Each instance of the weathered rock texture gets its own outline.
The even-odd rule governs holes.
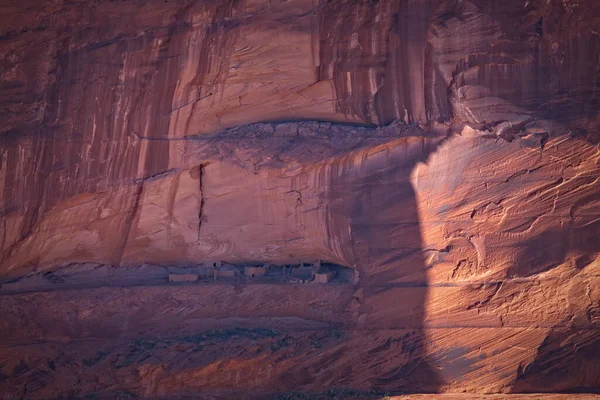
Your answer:
[[[113,287],[24,293],[0,292],[0,391],[9,398],[131,394],[149,397],[207,393],[216,397],[341,388],[359,391],[480,392],[594,391],[600,389],[600,133],[600,8],[595,0],[440,0],[320,1],[312,0],[124,1],[19,1],[0,5],[0,119],[0,276],[5,281],[94,263],[131,268],[147,263],[168,266],[189,266],[207,261],[294,263],[318,258],[357,270],[353,284],[325,287],[266,284]]]

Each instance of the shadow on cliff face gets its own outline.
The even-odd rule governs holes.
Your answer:
[[[392,390],[437,392],[441,382],[425,356],[423,326],[427,288],[427,275],[423,259],[417,203],[409,175],[417,162],[426,158],[429,151],[420,147],[404,148],[403,142],[370,150],[357,149],[339,162],[329,176],[327,198],[331,219],[328,225],[332,238],[338,239],[345,252],[344,259],[360,271],[361,281],[355,296],[358,306],[356,340],[347,344],[352,348],[344,350],[356,354],[354,362],[369,359],[369,367],[379,366],[369,377],[360,380],[361,365],[339,364],[341,370],[350,369],[343,384],[359,383]],[[409,120],[418,120],[425,114],[420,77],[433,72],[424,70],[420,45],[424,45],[428,16],[437,2],[411,2],[424,8],[414,14],[410,6],[381,14],[397,15],[416,24],[390,22],[392,48],[382,47],[382,54],[394,53],[389,62],[381,63],[380,57],[371,57],[378,64],[377,75],[385,83],[375,98],[365,101],[359,87],[371,87],[366,74],[354,73],[363,56],[347,49],[345,58],[333,60],[323,59],[323,64],[335,64],[341,70],[330,78],[325,67],[320,67],[319,74],[322,79],[334,78],[340,111],[360,115],[366,120],[374,119],[386,121],[409,114]],[[58,139],[48,138],[46,146],[41,140],[34,142],[32,162],[44,173],[36,173],[33,179],[23,179],[17,172],[18,146],[8,156],[11,182],[24,182],[22,204],[27,204],[20,240],[28,236],[41,215],[61,199],[83,190],[96,191],[101,185],[95,183],[97,177],[107,176],[106,184],[135,177],[137,165],[120,156],[118,145],[110,156],[128,168],[114,168],[114,173],[108,174],[109,169],[101,165],[101,157],[91,157],[86,175],[78,175],[79,145],[71,139],[64,153],[78,156],[54,158],[54,144],[63,142]],[[586,63],[590,69],[575,68],[583,63],[565,63],[561,74],[543,74],[529,65],[547,65],[546,58],[565,58],[564,50],[559,47],[555,55],[549,41],[543,46],[544,56],[539,63],[514,64],[514,74],[500,75],[493,71],[506,65],[484,60],[480,63],[477,56],[465,63],[470,67],[485,66],[473,86],[491,87],[502,98],[504,89],[512,92],[521,84],[503,84],[509,79],[519,75],[519,83],[531,82],[537,87],[527,87],[518,93],[527,97],[510,100],[524,106],[536,105],[546,92],[539,88],[550,87],[557,92],[571,88],[563,82],[593,87],[595,63]],[[564,259],[570,247],[564,240],[564,231],[543,233],[523,247],[521,260],[512,272],[518,276],[527,276]],[[521,370],[516,390],[546,387],[548,382],[538,374],[556,359],[556,348],[571,334],[556,332],[547,337],[535,362]],[[89,132],[87,119],[77,115],[94,115],[95,101],[89,90],[80,90],[80,96],[92,99],[86,103],[59,86],[51,103],[58,104],[57,98],[72,99],[71,107],[82,112],[48,114],[47,120],[68,120],[74,114],[81,132]],[[145,176],[166,169],[168,147],[153,137],[146,161]],[[148,109],[143,101],[138,108],[143,114],[162,115],[171,110],[172,102],[169,95],[151,97],[153,106]],[[577,109],[595,113],[597,102],[585,101],[585,107],[562,107],[559,102],[546,104],[552,117],[562,110],[564,116],[572,116]],[[89,80],[84,68],[75,67],[85,65],[83,55],[79,64],[68,53],[64,58],[63,76],[67,77],[80,69],[82,83]],[[372,35],[367,28],[357,35],[364,49],[371,49]],[[402,362],[384,360],[394,346],[400,346],[404,358]],[[578,45],[566,49],[574,61],[584,54],[594,55],[593,46],[587,51],[575,51]],[[350,86],[357,95],[345,97],[347,69],[352,70]],[[336,54],[327,43],[327,29],[323,29],[323,55]],[[96,136],[92,154],[103,151],[100,143],[110,134]],[[21,186],[15,183],[5,185],[6,199]],[[165,118],[162,126],[153,126],[156,136],[168,134],[162,131],[169,123]],[[447,87],[437,84],[435,100],[445,96]],[[133,50],[130,42],[122,42],[117,55]],[[347,29],[351,23],[332,24],[324,18],[326,27]],[[311,380],[299,374],[289,382],[301,384]],[[100,132],[112,132],[108,127],[110,119],[97,118],[107,123],[98,127]],[[557,77],[553,85],[534,77],[552,76]],[[168,80],[175,87],[167,72],[156,75],[156,80]],[[515,13],[521,13],[521,1],[511,1]],[[513,18],[505,15],[504,20],[511,23],[503,32],[513,31]],[[389,335],[378,348],[374,336]],[[492,17],[501,7],[490,1]],[[341,355],[332,353],[328,362],[335,364]],[[350,36],[353,32],[340,32],[331,38]],[[519,37],[521,29],[514,29],[517,42],[527,42]],[[386,99],[401,99],[399,103],[383,104]],[[535,37],[538,23],[533,22],[531,37]],[[568,354],[574,354],[579,342],[575,341]],[[559,380],[560,372],[558,368],[550,378]],[[142,80],[143,94],[151,84]],[[534,254],[542,253],[544,260],[530,258]],[[528,54],[529,49],[516,48],[515,52]],[[135,148],[132,158],[137,160],[139,149]],[[558,243],[548,251],[547,242]],[[435,82],[442,82],[437,69]],[[436,107],[446,110],[446,101]],[[476,1],[483,9],[488,2]],[[15,209],[19,202],[6,204]],[[569,365],[577,363],[581,358],[575,358]],[[347,60],[355,60],[356,64],[347,64]],[[163,72],[177,70],[164,67]],[[324,360],[313,360],[316,366]],[[341,41],[349,46],[353,41]],[[397,60],[408,60],[404,65]],[[445,112],[439,115],[448,118]]]
[[[512,391],[518,393],[549,392],[563,392],[600,393],[600,388],[598,384],[598,377],[600,373],[600,333],[595,329],[553,329],[545,338],[539,347],[533,362],[519,368]]]
[[[579,270],[591,263],[600,247],[600,221],[596,221],[580,226],[574,226],[570,225],[560,229],[549,229],[520,244],[518,248],[514,250],[516,257],[516,261],[513,267],[507,271],[509,277],[527,277],[547,271],[567,261],[571,261],[574,267]]]
[[[600,374],[600,333],[595,325],[600,318],[600,308],[593,303],[588,292],[589,303],[586,310],[586,318],[582,321],[572,321],[565,325],[553,328],[546,332],[544,340],[540,345],[532,362],[519,368],[512,390],[516,392],[591,392],[600,393],[598,378]],[[596,221],[554,229],[549,229],[528,241],[524,242],[516,252],[517,260],[513,269],[508,272],[515,277],[527,277],[550,270],[568,261],[577,274],[594,261],[600,247],[600,221]],[[574,290],[573,296],[587,296],[580,290]],[[572,298],[572,303],[577,304],[577,298]],[[597,217],[591,213],[588,217]]]
[[[432,143],[421,142],[417,145],[404,143],[364,152],[357,163],[350,162],[341,165],[340,173],[331,177],[329,196],[332,220],[338,231],[348,230],[350,236],[347,257],[360,273],[361,279],[357,297],[360,303],[358,314],[358,328],[368,343],[370,332],[381,331],[404,332],[412,338],[402,345],[407,358],[406,363],[382,369],[373,383],[378,388],[415,392],[437,392],[441,383],[440,378],[425,356],[424,312],[427,295],[427,272],[423,258],[418,208],[415,193],[410,180],[411,173],[417,162],[426,160],[435,147]]]
[[[283,137],[267,133],[269,126],[253,126],[231,130],[215,138],[206,149],[232,160],[246,159],[245,168],[273,168],[273,154],[288,164],[300,163],[306,169],[316,168],[320,177],[318,190],[322,193],[328,242],[325,246],[328,253],[325,259],[354,268],[358,273],[357,285],[346,324],[347,333],[333,352],[325,352],[319,358],[306,360],[286,373],[282,382],[289,389],[332,386],[328,370],[345,371],[342,377],[337,377],[333,386],[387,392],[438,392],[443,382],[426,356],[427,339],[424,331],[425,307],[428,291],[427,269],[424,261],[418,202],[411,181],[411,175],[418,162],[426,162],[446,136],[411,125],[396,123],[378,129],[303,121],[297,130],[306,134],[327,129],[318,137],[295,136]],[[243,142],[245,149],[242,157],[230,151],[232,141]],[[278,125],[278,131],[288,126],[299,123]]]

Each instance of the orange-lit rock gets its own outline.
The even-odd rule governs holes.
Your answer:
[[[597,391],[600,386],[600,259],[599,42],[600,8],[594,0],[496,0],[265,1],[261,0],[81,2],[23,0],[0,6],[0,55],[0,190],[0,392],[11,398],[162,396],[204,395],[213,398],[239,398],[243,393],[259,398],[286,391],[309,393],[328,389],[347,394],[411,392],[490,393]],[[232,273],[222,280],[199,277],[199,282],[168,286],[169,274],[194,274],[206,263],[291,265],[318,260],[353,269],[351,275],[315,286]]]

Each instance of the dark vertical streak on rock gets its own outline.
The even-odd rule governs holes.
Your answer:
[[[4,217],[0,217],[2,222],[2,228],[0,244],[0,252],[3,248],[4,249],[6,239],[7,225],[7,219]]]
[[[3,239],[3,248],[7,246],[0,258],[0,262],[4,262],[13,253],[14,249],[30,235],[46,209],[48,184],[44,184],[48,177],[47,171],[51,171],[52,161],[48,162],[49,157],[46,151],[46,144],[43,136],[37,132],[9,148],[10,139],[6,144],[7,170],[4,188],[2,209],[6,211],[19,207],[23,216],[18,233],[11,243],[5,243],[7,239]],[[30,202],[18,204],[11,201],[15,196],[16,191],[21,192]],[[21,175],[20,171],[27,171],[27,174]]]
[[[320,13],[319,30],[319,58],[320,64],[317,68],[317,76],[319,80],[332,80],[335,91],[335,99],[336,111],[344,114],[358,117],[365,122],[379,123],[375,105],[376,94],[383,81],[387,58],[389,53],[389,43],[386,32],[393,26],[393,16],[397,7],[396,2],[383,1],[374,3],[354,2],[328,4],[324,12]],[[386,16],[379,22],[378,16]],[[374,78],[374,87],[370,87]]]
[[[430,19],[439,2],[435,0],[427,0],[422,2],[409,1],[399,2],[394,26],[389,31],[389,53],[384,75],[384,81],[376,99],[376,105],[380,124],[389,123],[395,119],[404,119],[409,122],[422,122],[426,120],[427,108],[432,109],[431,101],[426,93],[433,73],[430,69],[436,67],[427,61],[428,32]],[[432,117],[438,118],[440,117],[432,112]]]
[[[43,137],[37,136],[32,140],[31,145],[33,149],[31,158],[28,163],[27,167],[34,170],[33,174],[26,176],[26,181],[34,180],[29,184],[24,186],[25,190],[30,196],[32,203],[25,211],[20,233],[19,241],[23,240],[32,233],[33,228],[39,220],[40,214],[44,211],[42,208],[47,197],[46,192],[49,187],[42,182],[49,178],[46,174],[51,171],[53,166],[49,157],[52,155],[45,151],[45,141]],[[39,183],[41,191],[35,193],[38,185],[33,182]],[[15,175],[16,179],[22,178]],[[52,135],[51,142],[54,138],[54,135]],[[38,167],[43,165],[43,169]]]
[[[204,214],[204,210],[205,202],[203,188],[203,183],[204,167],[206,166],[201,164],[199,167],[199,186],[200,204],[198,216],[198,241],[200,240],[201,228],[203,222]]]
[[[180,175],[181,174],[177,174],[174,178],[170,188],[170,192],[167,210],[168,210],[168,220],[166,225],[167,229],[167,234],[168,240],[171,240],[172,232],[172,226],[174,218],[174,212],[175,200],[177,196],[177,191],[179,187]]]
[[[190,87],[199,91],[198,98],[203,98],[215,95],[220,92],[223,96],[224,87],[229,69],[230,57],[239,34],[240,21],[236,18],[241,15],[246,2],[242,0],[230,0],[224,5],[215,5],[209,13],[212,17],[205,30],[198,58],[198,67],[195,77],[190,83]],[[184,132],[189,132],[191,122],[197,103],[191,103],[192,112],[185,122]]]
[[[156,67],[156,75],[152,74],[149,69],[142,84],[155,88],[143,93],[144,100],[137,105],[138,118],[134,120],[142,121],[142,125],[134,129],[140,132],[145,136],[155,138],[165,138],[169,137],[170,118],[163,118],[159,117],[171,110],[177,82],[177,77],[180,71],[180,59],[177,55],[184,52],[185,45],[190,28],[185,21],[185,17],[192,5],[192,2],[174,14],[175,21],[169,28],[166,37],[161,44],[157,56],[152,62]],[[157,142],[149,142],[144,163],[144,174],[152,175],[159,171],[167,169],[169,165],[169,143]]]
[[[122,232],[121,236],[119,240],[119,246],[113,264],[118,266],[121,262],[122,258],[128,242],[132,227],[139,210],[140,206],[140,202],[143,195],[144,187],[143,183],[138,184],[135,190],[134,201],[131,209],[127,216],[127,217],[123,224],[124,228]]]

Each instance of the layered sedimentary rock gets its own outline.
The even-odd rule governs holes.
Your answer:
[[[329,388],[381,393],[399,391],[493,392],[590,391],[600,387],[600,292],[597,288],[600,264],[599,99],[599,7],[592,1],[263,1],[222,1],[210,2],[14,2],[1,7],[3,29],[0,33],[1,145],[0,274],[3,282],[32,279],[48,280],[47,288],[25,294],[2,287],[0,305],[5,317],[0,326],[0,385],[9,396],[82,396],[86,394],[160,396],[197,393],[228,396],[250,391],[258,396],[287,391],[311,392]],[[261,262],[289,264],[320,259],[354,269],[353,282],[336,286],[200,283],[187,286],[51,288],[65,266],[85,274],[91,264],[134,269],[146,263],[174,269],[217,259],[238,264]]]

